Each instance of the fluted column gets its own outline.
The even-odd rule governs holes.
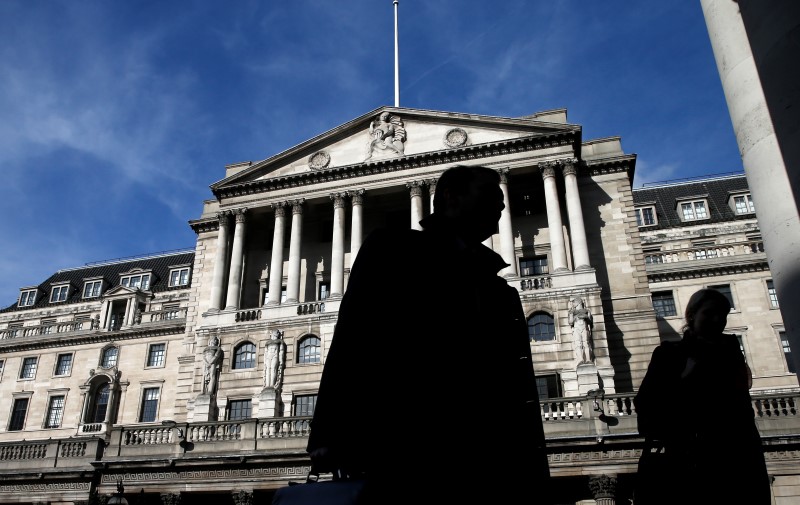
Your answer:
[[[345,196],[342,192],[329,195],[333,202],[334,211],[333,222],[331,265],[331,274],[330,297],[340,297],[343,293],[344,271],[344,255],[345,215]]]
[[[269,267],[268,299],[267,304],[269,306],[281,304],[281,293],[283,274],[283,258],[284,246],[285,224],[285,203],[281,202],[271,205],[275,213],[274,228],[272,245],[271,260]]]
[[[350,266],[354,263],[359,249],[363,240],[363,202],[365,190],[361,189],[349,193],[351,200],[351,229],[350,258]]]
[[[419,182],[415,181],[406,184],[410,191],[411,205],[411,228],[417,230],[423,229],[419,223],[423,216],[422,191],[422,186]]]
[[[542,174],[544,185],[547,217],[554,268],[553,271],[556,272],[567,270],[566,254],[559,200],[558,198],[554,167],[549,163],[541,163],[539,166]]]
[[[502,212],[498,225],[500,245],[500,254],[503,260],[510,265],[499,272],[504,277],[517,276],[517,265],[514,247],[514,236],[512,227],[508,187],[508,175],[509,169],[504,169],[499,171],[500,175],[500,187],[503,193],[504,208]]]
[[[428,182],[429,202],[430,214],[433,214],[434,210],[434,200],[436,185],[437,180],[432,180]]]
[[[239,308],[240,299],[243,264],[246,217],[247,208],[243,208],[234,210],[235,224],[234,234],[231,255],[226,304],[226,310],[235,310]]]
[[[292,219],[290,239],[287,290],[287,303],[297,303],[299,300],[301,249],[302,227],[302,216],[304,199],[291,201],[292,209]]]
[[[588,247],[584,222],[577,181],[577,168],[576,166],[577,160],[569,160],[564,163],[563,168],[563,172],[565,184],[567,209],[571,234],[573,256],[575,263],[575,270],[582,270],[591,268],[589,257]]]
[[[217,217],[219,221],[219,226],[214,267],[211,288],[211,298],[209,306],[211,311],[219,311],[223,305],[224,278],[227,267],[227,255],[228,217],[230,213],[226,211],[217,213]]]

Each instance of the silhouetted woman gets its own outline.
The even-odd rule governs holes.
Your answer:
[[[635,501],[636,505],[655,503],[736,503],[752,505],[770,505],[770,486],[759,432],[756,426],[749,391],[752,384],[752,375],[742,353],[736,336],[723,333],[731,306],[724,294],[712,289],[702,289],[692,295],[686,307],[683,339],[678,342],[664,342],[655,349],[646,374],[635,398],[639,432],[649,440],[663,443],[671,467],[663,470],[663,480],[659,486],[652,485],[652,477],[640,475],[643,483],[647,482],[656,495],[648,499],[641,495]]]

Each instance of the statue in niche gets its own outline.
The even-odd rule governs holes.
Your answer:
[[[220,340],[216,335],[212,335],[209,339],[208,344],[203,354],[204,366],[203,386],[202,393],[214,396],[218,386],[218,378],[223,356],[223,351],[219,346]]]
[[[573,347],[576,359],[580,363],[591,363],[593,359],[593,354],[591,345],[591,334],[593,322],[591,312],[586,308],[584,300],[579,297],[572,297],[569,302],[568,321],[572,328],[573,338]]]
[[[265,388],[270,388],[278,391],[281,387],[285,363],[286,345],[283,339],[284,332],[278,329],[270,330],[270,337],[266,344],[265,351]]]
[[[389,151],[402,156],[404,152],[404,143],[406,139],[406,132],[402,121],[398,116],[383,112],[378,119],[371,122],[369,128],[371,139],[368,145],[365,161],[372,157],[374,150]]]
[[[90,319],[90,329],[94,330],[99,329],[100,323],[100,317],[98,313],[96,316]]]

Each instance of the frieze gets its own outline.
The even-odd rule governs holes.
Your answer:
[[[638,460],[642,453],[641,449],[630,448],[630,449],[607,450],[587,451],[574,452],[554,453],[548,455],[548,462],[555,465],[568,465],[577,463],[594,462],[608,462],[615,461],[619,462],[633,460]]]
[[[90,487],[90,482],[86,481],[79,482],[73,481],[67,482],[56,482],[48,483],[26,484],[0,485],[0,493],[17,493],[36,492],[59,491],[88,491]]]
[[[127,472],[119,474],[112,473],[101,475],[101,484],[115,485],[120,480],[124,483],[159,482],[177,482],[243,479],[264,477],[279,478],[305,478],[310,470],[310,466],[299,466],[297,467],[271,467],[238,469],[234,468],[228,469],[213,469],[205,470],[134,472]]]
[[[675,271],[652,273],[648,273],[647,278],[650,283],[690,279],[747,273],[768,271],[769,266],[765,258],[763,262],[742,264],[742,263],[723,265],[709,265],[701,268],[697,268],[688,261],[681,262],[686,264],[684,269]]]

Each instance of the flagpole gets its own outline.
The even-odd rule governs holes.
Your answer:
[[[398,25],[398,8],[399,0],[393,0],[394,10],[394,45],[395,67],[395,107],[399,107],[399,48]]]

